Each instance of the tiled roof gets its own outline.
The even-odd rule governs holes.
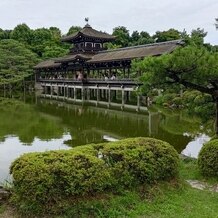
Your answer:
[[[117,49],[104,51],[100,52],[94,56],[93,57],[93,58],[86,62],[89,63],[110,62],[114,61],[125,60],[130,60],[138,58],[143,58],[149,56],[156,56],[168,53],[171,53],[177,46],[183,42],[180,40],[173,40],[175,41],[170,41],[166,42],[149,44],[145,45],[135,46]]]
[[[83,29],[74,34],[72,34],[68,36],[63,37],[62,40],[64,42],[70,42],[79,37],[80,36],[88,37],[91,38],[100,39],[104,41],[111,41],[115,39],[115,36],[110,35],[104,32],[98,31],[92,28],[91,26],[87,25],[83,28]]]
[[[55,60],[53,59],[49,59],[51,60],[48,60],[41,62],[34,67],[34,69],[38,69],[49,68],[57,68],[61,66],[61,64],[59,63],[55,63]]]
[[[89,54],[85,53],[77,54],[70,54],[66,56],[61,58],[53,59],[41,62],[37,66],[33,67],[36,69],[51,68],[56,68],[60,67],[62,62],[63,63],[72,62],[77,59],[81,59],[85,60],[87,64],[102,63],[112,62],[126,60],[131,60],[139,58],[142,58],[150,56],[157,56],[165,54],[170,53],[178,47],[178,46],[183,44],[183,40],[174,40],[172,41],[149,44],[137,46],[128,47],[124,48],[102,51],[96,54]]]
[[[95,54],[71,54],[73,55],[68,55],[61,58],[55,59],[55,63],[62,63],[72,61],[77,59],[90,60],[93,56]]]

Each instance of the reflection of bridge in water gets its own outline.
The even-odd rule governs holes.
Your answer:
[[[143,111],[148,109],[146,107],[147,103],[146,99],[137,94],[137,90],[142,83],[128,79],[112,80],[107,80],[91,79],[85,80],[63,79],[59,80],[59,79],[54,80],[48,79],[40,79],[37,83],[37,89],[41,89],[41,96],[54,99],[61,100],[69,102],[88,103],[96,105],[104,105],[108,107],[108,108],[113,107],[133,109],[138,111],[142,110]]]
[[[167,141],[176,147],[177,151],[181,152],[192,138],[180,134],[170,132],[165,127],[170,124],[165,122],[166,117],[155,108],[151,108],[147,111],[138,113],[132,112],[127,109],[123,111],[119,110],[114,110],[113,108],[107,109],[103,107],[96,107],[90,106],[81,107],[81,105],[69,104],[62,102],[53,100],[49,100],[41,98],[38,101],[39,110],[44,113],[48,112],[48,107],[50,115],[58,116],[69,129],[68,129],[72,136],[72,140],[68,141],[66,144],[74,147],[82,144],[93,143],[99,143],[106,140],[103,136],[107,136],[113,139],[120,139],[132,137],[153,137]],[[171,115],[169,119],[173,118]]]

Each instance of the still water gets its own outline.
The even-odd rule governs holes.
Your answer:
[[[0,99],[0,183],[10,179],[9,172],[9,167],[12,161],[24,153],[39,151],[67,149],[89,143],[96,143],[109,141],[113,141],[129,137],[137,137],[141,136],[148,137],[153,137],[167,141],[175,147],[178,152],[194,157],[197,157],[199,151],[203,143],[209,140],[212,133],[211,127],[202,125],[199,119],[194,117],[190,117],[186,114],[182,112],[177,112],[161,108],[151,107],[148,111],[141,113],[137,113],[133,111],[121,111],[112,109],[89,106],[68,104],[51,100],[29,98],[31,99],[24,101],[9,99]]]

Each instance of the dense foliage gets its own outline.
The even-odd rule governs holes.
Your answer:
[[[201,172],[204,176],[210,177],[214,177],[218,179],[218,139],[214,139],[204,145],[201,150],[198,157],[198,165]]]
[[[67,54],[68,52],[69,45],[62,44],[60,40],[61,38],[61,32],[58,28],[54,27],[50,27],[49,29],[43,28],[38,29],[34,30],[30,29],[26,24],[20,24],[12,30],[4,30],[0,29],[0,86],[3,85],[18,83],[22,82],[23,80],[33,74],[33,66],[41,60],[43,59],[57,57]]]
[[[1,40],[0,43],[0,85],[3,84],[9,84],[20,81],[29,76],[33,74],[33,67],[37,62],[37,56],[32,52],[26,48],[23,44],[16,41],[14,40],[8,39],[6,40]]]
[[[202,93],[200,91],[194,90],[187,90],[183,93],[177,94],[176,92],[170,93],[165,93],[161,95],[153,97],[153,102],[159,105],[170,108],[177,109],[177,108],[182,109],[180,108],[188,109],[188,113],[192,115],[194,114],[202,118],[203,122],[214,117],[215,113],[215,106],[212,98],[211,95]]]
[[[75,203],[84,198],[88,199],[97,194],[117,193],[124,189],[136,186],[142,184],[149,184],[158,181],[169,180],[176,177],[178,173],[178,155],[174,148],[167,143],[159,140],[148,138],[134,138],[103,144],[94,144],[83,146],[67,151],[53,151],[42,153],[25,154],[16,160],[11,166],[11,170],[14,180],[13,202],[22,210],[48,211],[55,208],[59,210],[66,204]]]
[[[142,61],[136,61],[134,65],[134,69],[143,73],[143,75],[141,79],[144,83],[143,90],[145,93],[148,92],[154,88],[165,89],[176,84],[178,85],[182,85],[189,88],[196,89],[205,93],[212,94],[215,86],[212,82],[218,79],[218,53],[216,52],[212,53],[203,47],[191,46],[187,46],[185,47],[181,47],[175,50],[173,53],[160,56],[161,57],[150,57],[146,58]]]
[[[218,105],[218,52],[210,51],[204,46],[200,46],[193,41],[193,44],[184,47],[182,46],[178,48],[173,52],[169,54],[163,55],[159,57],[148,57],[141,61],[136,61],[134,64],[134,69],[143,73],[142,80],[144,85],[142,87],[141,91],[145,94],[154,89],[161,89],[165,90],[174,88],[175,89],[188,89],[197,90],[203,93],[210,95],[212,100]],[[218,116],[216,116],[215,133],[218,134]],[[177,102],[180,99],[176,99]]]

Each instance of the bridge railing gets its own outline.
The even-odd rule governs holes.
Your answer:
[[[92,78],[88,79],[84,79],[80,80],[76,79],[62,78],[64,79],[39,79],[38,82],[45,83],[68,83],[83,84],[120,84],[118,85],[126,84],[130,84],[134,85],[138,84],[140,85],[141,83],[132,79],[106,79],[108,80],[102,79],[96,79]]]

